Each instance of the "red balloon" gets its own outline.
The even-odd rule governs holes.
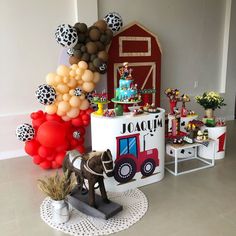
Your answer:
[[[45,158],[51,155],[53,151],[53,150],[49,148],[44,146],[40,146],[38,150],[38,154],[42,157]]]
[[[86,114],[85,113],[82,117],[82,120],[85,121],[89,121],[90,119],[90,115]]]
[[[88,126],[90,122],[86,120],[83,120],[83,124],[84,126]]]
[[[58,153],[55,158],[56,163],[60,165],[62,165],[66,154],[65,152],[60,152],[62,153]]]
[[[77,146],[76,149],[82,154],[84,154],[85,150],[84,146],[80,145],[81,146]]]
[[[38,165],[42,162],[44,161],[44,159],[38,155],[34,155],[36,156],[33,156],[33,162]]]
[[[62,166],[55,161],[51,161],[53,162],[50,164],[52,164],[52,168],[55,169],[57,169],[61,167]]]
[[[39,128],[37,134],[38,142],[39,140],[40,144],[46,147],[51,147],[51,148],[63,145],[65,143],[65,139],[66,131],[64,126],[60,123],[56,121],[45,121]]]
[[[90,108],[86,110],[86,114],[90,115],[93,111],[94,113],[94,110]]]
[[[78,127],[80,128],[75,129],[79,131],[81,136],[83,136],[85,133],[85,128],[83,127]]]
[[[25,151],[28,155],[32,156],[37,154],[38,153],[39,143],[35,140],[34,139],[26,142],[25,143]]]
[[[47,114],[46,112],[46,120],[49,121],[56,121],[61,122],[62,121],[61,117],[56,114]]]
[[[79,118],[72,119],[71,123],[73,123],[71,124],[77,127],[82,126],[83,126],[83,122],[82,118],[78,117]]]
[[[46,160],[44,161],[39,164],[41,168],[42,167],[44,169],[50,169],[51,167],[51,162]]]
[[[43,116],[42,118],[34,119],[32,120],[32,124],[34,128],[38,128],[40,125],[44,123],[45,119]]]

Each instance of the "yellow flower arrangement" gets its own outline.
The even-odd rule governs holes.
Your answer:
[[[195,98],[196,102],[200,104],[200,105],[204,107],[204,109],[212,109],[214,110],[221,107],[227,105],[224,102],[224,98],[220,96],[217,92],[212,91],[210,92],[204,92],[202,96],[196,96]]]

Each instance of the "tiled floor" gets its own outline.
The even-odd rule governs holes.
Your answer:
[[[189,236],[236,236],[236,148],[236,121],[228,122],[228,133],[226,158],[222,160],[217,161],[215,167],[192,173],[176,177],[166,173],[165,178],[161,182],[140,188],[146,195],[149,201],[149,207],[148,211],[142,220],[130,228],[117,234],[122,236],[141,235]],[[39,217],[39,207],[44,197],[39,191],[36,186],[36,179],[52,172],[46,172],[33,165],[29,157],[0,161],[0,236],[33,236],[66,235],[48,227]]]

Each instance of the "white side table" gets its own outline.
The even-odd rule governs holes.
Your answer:
[[[216,141],[213,140],[209,141],[214,147],[211,160],[207,160],[198,156],[198,148],[204,144],[200,143],[186,144],[182,146],[178,146],[170,144],[167,144],[168,147],[172,149],[174,155],[169,157],[174,158],[174,160],[173,161],[165,162],[165,169],[172,174],[176,176],[183,174],[189,173],[195,171],[207,168],[212,167],[215,165],[215,150],[214,152],[215,146],[215,142]],[[194,159],[198,160],[206,165],[197,167],[184,171],[179,171],[178,164],[179,163],[183,162],[187,162]],[[180,151],[182,149],[186,149],[189,148],[193,148],[194,150],[194,156],[192,157],[183,158],[178,156],[178,151]],[[174,171],[170,167],[168,166],[173,165],[174,163]]]

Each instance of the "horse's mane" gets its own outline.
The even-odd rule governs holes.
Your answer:
[[[100,156],[101,156],[102,152],[97,151],[93,151],[88,153],[84,155],[83,155],[82,159],[86,161],[95,157]]]

